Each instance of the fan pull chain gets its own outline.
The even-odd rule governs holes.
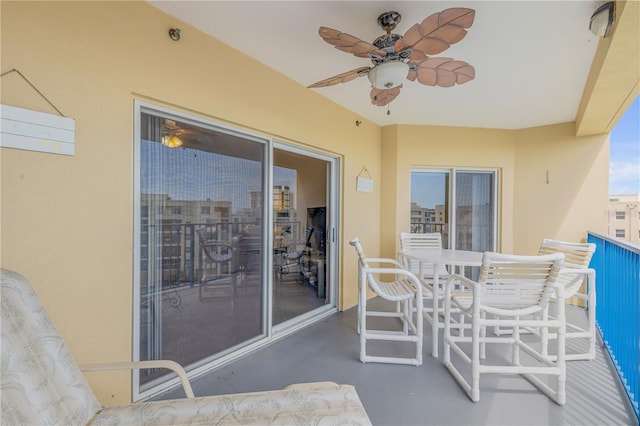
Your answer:
[[[388,105],[387,115],[390,115],[390,108]]]

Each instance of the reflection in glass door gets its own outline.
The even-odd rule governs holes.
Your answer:
[[[442,242],[443,248],[450,248],[449,237],[450,222],[449,217],[449,192],[450,172],[437,170],[429,171],[419,170],[421,171],[412,171],[411,178],[411,233],[440,233],[442,236]]]
[[[330,203],[329,188],[331,163],[324,159],[284,149],[274,148],[273,155],[274,162],[273,175],[273,264],[272,324],[276,326],[307,315],[332,303],[331,295],[329,236]]]
[[[168,359],[176,361],[191,371],[266,336],[264,247],[267,235],[264,224],[267,141],[197,122],[185,117],[174,117],[170,113],[142,108],[139,118],[140,135],[136,153],[138,167],[136,192],[138,211],[136,222],[137,251],[136,256],[136,328],[135,359]],[[144,391],[167,379],[166,370],[144,370],[135,378],[140,391]]]

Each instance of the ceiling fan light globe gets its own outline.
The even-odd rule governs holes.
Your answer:
[[[407,77],[409,70],[409,66],[407,63],[400,61],[394,61],[392,62],[388,62],[377,65],[368,72],[368,77],[373,87],[383,90],[400,86]]]
[[[175,148],[179,147],[183,145],[183,141],[178,137],[177,136],[172,136],[169,140],[169,144],[167,145],[171,148]]]

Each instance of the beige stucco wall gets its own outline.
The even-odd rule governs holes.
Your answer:
[[[1,184],[1,265],[27,275],[79,363],[130,360],[132,351],[133,167],[133,100],[138,99],[289,142],[315,147],[341,159],[341,175],[339,239],[340,309],[354,305],[357,299],[355,254],[347,241],[359,235],[369,256],[385,255],[394,257],[398,232],[408,230],[411,166],[498,167],[501,176],[500,249],[506,252],[530,251],[544,237],[576,238],[590,229],[606,232],[606,209],[608,154],[606,137],[574,138],[566,125],[517,131],[427,126],[391,126],[382,129],[327,100],[319,94],[300,85],[143,2],[1,2],[2,72],[17,67],[65,114],[76,121],[76,154],[72,157],[0,148]],[[14,73],[1,78],[1,103],[51,113],[55,111]],[[129,373],[92,374],[88,379],[103,404],[111,404],[130,400]],[[365,166],[374,182],[374,193],[356,192],[356,177]],[[176,44],[166,34],[170,25],[182,28],[182,40]],[[541,183],[540,171],[550,168],[550,184]]]
[[[536,252],[542,238],[553,238],[567,241],[586,242],[587,231],[596,231],[606,234],[609,173],[609,140],[607,135],[576,137],[574,123],[568,123],[517,131],[515,142],[516,163],[514,207],[514,252],[532,254]]]
[[[2,72],[16,67],[67,116],[76,120],[76,155],[67,156],[0,148],[2,205],[1,265],[27,275],[79,363],[130,360],[132,351],[133,167],[133,100],[139,99],[288,141],[316,147],[341,159],[343,185],[341,199],[342,234],[367,233],[378,239],[380,190],[370,194],[356,193],[354,181],[363,164],[378,165],[380,160],[380,128],[315,93],[143,2],[2,2],[1,7]],[[2,103],[49,113],[56,112],[14,73],[1,78]],[[92,373],[89,380],[103,404],[130,400],[130,382],[128,372],[117,373]],[[340,265],[341,281],[347,283],[341,290],[341,308],[356,304],[356,266],[348,241],[342,238],[339,248],[347,260]],[[181,42],[172,42],[166,32],[171,25],[182,28]],[[376,166],[369,167],[373,178],[379,181],[380,172]]]

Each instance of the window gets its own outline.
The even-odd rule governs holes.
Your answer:
[[[624,220],[625,218],[625,212],[623,211],[616,211],[615,213],[617,221],[618,220]]]
[[[209,206],[201,206],[200,211],[201,215],[210,215],[211,213],[211,207]]]
[[[625,238],[625,230],[623,229],[616,229],[615,233],[617,234],[615,236],[619,238]]]
[[[443,247],[464,250],[491,251],[496,249],[497,233],[496,221],[497,215],[497,171],[480,169],[474,170],[454,169],[440,170],[416,168],[411,172],[411,201],[412,205],[411,232],[421,233],[426,232],[438,232],[442,234]],[[421,219],[421,224],[414,221],[416,217]],[[423,214],[415,214],[422,209]]]

